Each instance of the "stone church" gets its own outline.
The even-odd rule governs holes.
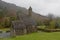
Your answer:
[[[17,35],[20,35],[32,33],[37,31],[36,23],[34,19],[32,17],[32,9],[31,6],[28,10],[28,14],[24,14],[23,12],[23,14],[19,14],[17,15],[19,19],[15,21],[12,21],[12,25],[11,32],[12,36],[13,34]]]

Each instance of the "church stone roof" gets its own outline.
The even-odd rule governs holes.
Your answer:
[[[21,21],[17,20],[18,21],[12,21],[13,27],[15,29],[22,29],[26,28],[25,24]]]
[[[20,17],[20,20],[14,21],[12,21],[12,23],[14,27],[12,28],[19,29],[23,29],[28,25],[29,26],[33,25],[32,26],[36,25],[35,21],[32,19],[33,18],[25,14],[20,14],[19,19]]]
[[[32,17],[25,14],[20,14],[20,16],[19,16],[21,20],[22,20],[24,24],[28,25],[28,24],[32,25],[36,25],[35,21]]]

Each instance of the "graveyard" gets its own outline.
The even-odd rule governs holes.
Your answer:
[[[51,13],[45,16],[35,12],[34,11],[33,9],[35,9],[31,6],[30,6],[27,8],[17,6],[17,5],[5,2],[2,0],[0,0],[0,40],[60,40],[60,17],[58,17],[55,15],[51,14]],[[39,12],[40,12],[40,11],[39,10]]]

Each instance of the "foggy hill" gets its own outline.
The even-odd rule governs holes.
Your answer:
[[[16,16],[16,13],[21,13],[19,14],[23,13],[28,14],[28,9],[21,7],[17,6],[14,4],[8,3],[0,0],[0,10],[5,9],[5,11],[2,11],[6,13],[5,15],[10,16]],[[34,12],[32,12],[32,18],[39,22],[42,21],[49,19],[47,17]]]

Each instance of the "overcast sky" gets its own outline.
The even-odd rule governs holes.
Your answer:
[[[2,0],[10,3],[13,3],[17,5],[18,6],[24,7],[28,9],[30,5],[33,9],[33,11],[43,15],[48,15],[46,14],[51,13],[57,16],[60,16],[60,0]]]

